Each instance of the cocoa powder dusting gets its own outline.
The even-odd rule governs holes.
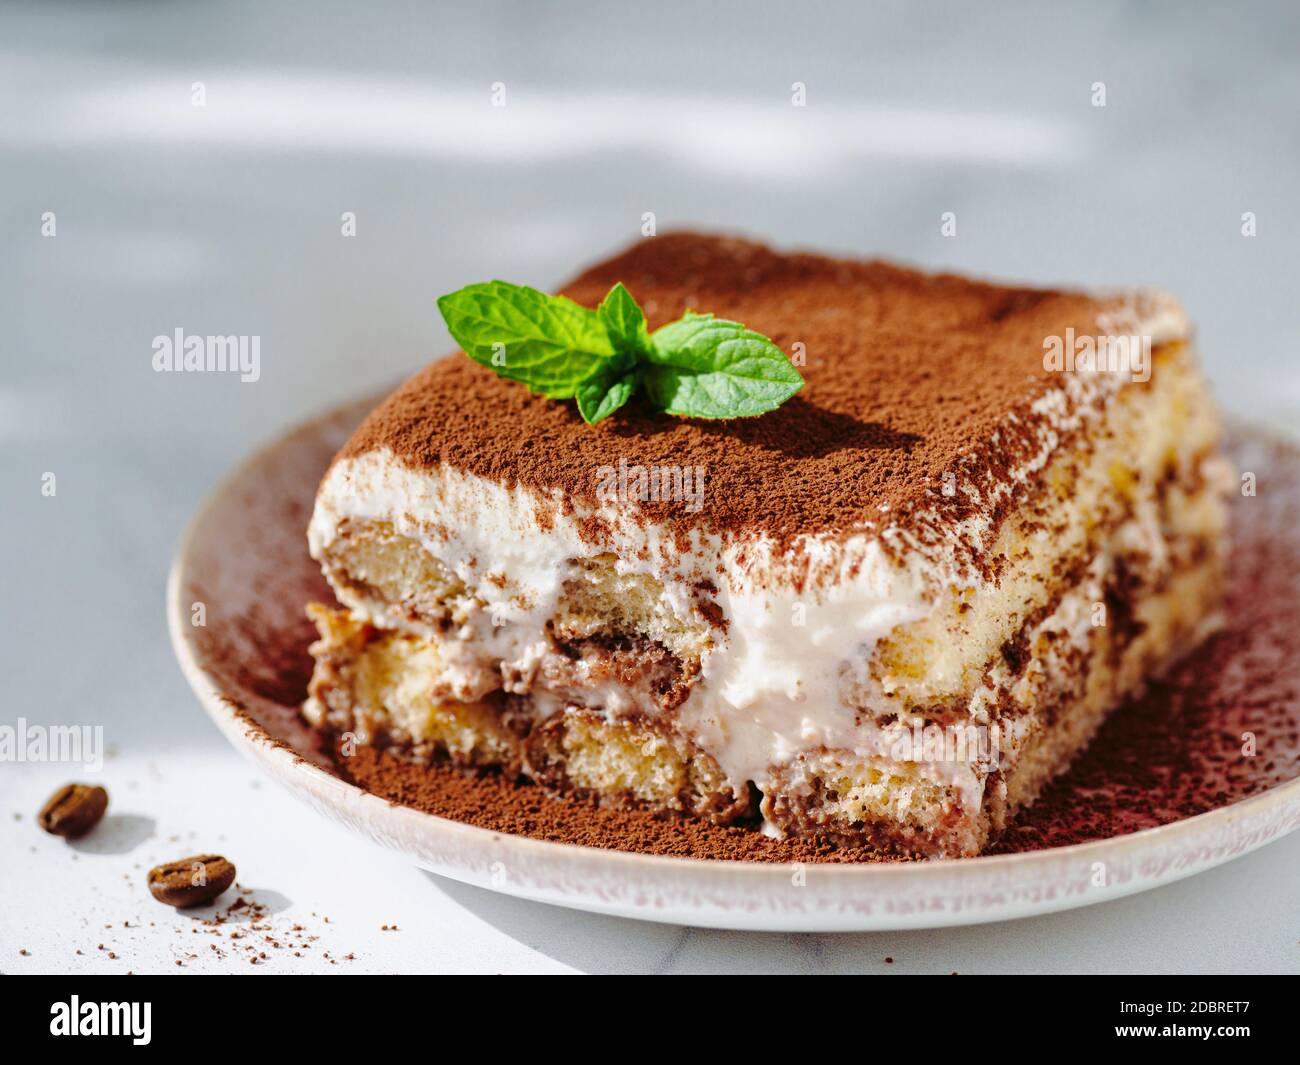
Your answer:
[[[1098,333],[1097,315],[1106,305],[1084,294],[1014,288],[904,269],[890,264],[777,253],[762,245],[738,239],[683,233],[639,241],[626,252],[585,272],[561,291],[583,305],[595,307],[613,283],[621,279],[645,308],[653,329],[691,309],[737,320],[772,338],[787,354],[802,353],[806,388],[779,409],[762,417],[709,422],[654,413],[634,402],[597,426],[585,425],[573,404],[544,399],[457,354],[419,372],[369,417],[340,454],[342,458],[385,446],[410,467],[449,466],[506,484],[562,491],[568,501],[595,499],[595,470],[601,466],[674,464],[704,467],[707,484],[705,507],[695,515],[670,502],[641,504],[646,515],[681,532],[694,524],[729,530],[760,528],[780,542],[806,532],[844,532],[880,521],[883,506],[899,521],[918,503],[956,519],[972,506],[967,492],[939,494],[931,489],[948,472],[984,489],[1040,446],[1035,432],[1042,419],[1029,405],[1060,378],[1043,369],[1043,340],[1073,327],[1078,334]],[[995,445],[990,441],[996,425],[1004,431]]]

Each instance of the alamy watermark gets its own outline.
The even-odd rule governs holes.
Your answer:
[[[688,513],[697,513],[703,508],[705,493],[705,468],[701,466],[658,465],[646,466],[629,463],[621,456],[617,466],[600,466],[595,472],[597,498],[604,502],[680,502]]]
[[[151,1043],[151,1002],[123,1001],[113,1002],[83,1001],[76,995],[72,995],[69,1001],[56,1001],[50,1005],[50,1036],[91,1036],[130,1037],[133,1045],[142,1046]]]
[[[221,372],[238,373],[240,380],[245,383],[256,382],[260,377],[260,335],[188,335],[178,326],[171,335],[157,335],[152,342],[152,366],[155,372]]]
[[[98,772],[103,769],[104,753],[103,727],[98,725],[43,725],[29,724],[26,719],[19,717],[15,725],[0,725],[0,763],[73,763],[81,765],[91,772]]]
[[[1144,383],[1151,378],[1151,336],[1131,335],[1077,335],[1072,327],[1068,327],[1063,334],[1044,337],[1043,368],[1049,372],[1086,373],[1112,373],[1129,375],[1133,382]]]
[[[1003,741],[1003,730],[997,723],[987,726],[968,723],[948,725],[914,723],[910,729],[905,729],[892,739],[890,746],[890,757],[899,762],[944,763],[976,763],[996,768],[1000,763]]]

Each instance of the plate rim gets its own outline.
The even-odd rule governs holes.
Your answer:
[[[182,592],[200,533],[231,488],[278,450],[388,393],[386,389],[334,405],[269,437],[231,465],[204,495],[184,527],[169,568],[166,592],[167,624],[171,646],[182,673],[206,713],[239,752],[257,762],[277,763],[287,776],[304,776],[303,785],[325,790],[356,809],[404,819],[445,836],[485,846],[502,845],[538,858],[607,864],[629,872],[637,870],[707,880],[721,873],[756,884],[773,879],[787,880],[793,864],[816,870],[818,881],[873,883],[880,881],[937,880],[969,870],[988,874],[1007,873],[1052,862],[1100,861],[1184,836],[1207,835],[1239,819],[1272,812],[1294,801],[1300,806],[1300,777],[1221,807],[1161,825],[1096,840],[1017,853],[913,862],[846,862],[798,863],[676,857],[558,842],[488,829],[387,800],[312,763],[289,745],[277,740],[243,710],[239,697],[226,692],[200,661]],[[1300,826],[1299,821],[1236,851],[1151,880],[1139,880],[1101,898],[1066,900],[1059,905],[1032,909],[1032,913],[1045,913],[1130,894],[1190,876],[1282,838]],[[587,898],[574,897],[570,902],[546,892],[545,901],[594,911]],[[1274,430],[1249,427],[1252,434],[1294,447],[1296,443]],[[500,885],[496,889],[527,897],[544,897]],[[1002,920],[1016,914],[993,913],[983,920]],[[425,864],[407,849],[395,848],[418,864]],[[931,923],[896,927],[935,927]],[[456,879],[455,870],[438,870]],[[675,920],[646,913],[649,919]],[[619,907],[601,912],[626,912]]]

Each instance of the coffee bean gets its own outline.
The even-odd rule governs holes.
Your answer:
[[[236,878],[235,866],[220,855],[201,855],[182,859],[152,868],[148,874],[148,888],[157,901],[180,908],[194,907],[211,902],[229,888]]]
[[[104,787],[75,784],[66,785],[51,796],[38,814],[38,823],[46,832],[69,839],[76,839],[86,834],[102,819],[108,804],[108,794]]]

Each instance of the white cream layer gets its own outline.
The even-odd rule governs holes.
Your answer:
[[[854,748],[863,739],[856,713],[840,699],[844,671],[864,668],[874,645],[896,626],[921,618],[929,606],[921,571],[892,564],[875,539],[860,535],[843,542],[807,541],[808,563],[836,577],[819,593],[797,594],[788,560],[776,557],[767,542],[724,543],[717,535],[694,533],[691,549],[683,552],[658,525],[638,520],[616,503],[563,511],[558,501],[445,468],[416,472],[385,451],[376,451],[336,463],[322,484],[308,535],[313,557],[321,558],[344,519],[389,521],[400,534],[418,540],[485,603],[450,640],[436,635],[458,697],[473,700],[502,685],[502,675],[527,674],[551,646],[545,630],[576,560],[613,552],[619,573],[647,574],[661,583],[670,606],[680,618],[696,620],[695,585],[708,579],[718,588],[717,601],[727,625],[701,663],[702,675],[676,716],[738,787],[751,778],[761,785],[770,768],[811,747]],[[366,619],[390,628],[393,620],[372,616],[371,606],[347,588],[338,588],[339,599]],[[609,539],[594,545],[579,534],[581,520],[592,515],[603,518],[609,530]]]

